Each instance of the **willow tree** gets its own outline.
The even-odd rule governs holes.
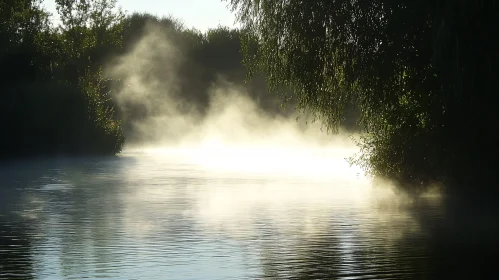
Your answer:
[[[358,121],[368,134],[361,144],[364,152],[359,161],[369,171],[377,175],[397,177],[404,179],[416,179],[413,171],[405,167],[404,161],[410,160],[405,147],[415,129],[424,131],[428,123],[426,109],[438,100],[431,94],[432,70],[430,66],[432,34],[428,14],[424,5],[402,1],[353,1],[347,0],[331,1],[231,0],[230,4],[245,28],[251,31],[252,36],[260,45],[255,52],[247,51],[246,56],[250,69],[266,73],[273,92],[285,92],[290,88],[296,96],[299,109],[311,109],[317,118],[322,119],[331,131],[336,131],[341,123],[346,107],[353,104],[358,107],[360,114]]]
[[[486,40],[498,34],[498,21],[492,12],[498,9],[496,1],[458,1],[344,0],[292,1],[276,0],[227,0],[245,29],[249,30],[246,45],[257,42],[258,48],[246,48],[245,60],[253,72],[264,71],[274,92],[284,92],[291,88],[298,101],[298,108],[311,110],[335,132],[340,124],[343,113],[348,104],[354,104],[360,111],[359,123],[366,133],[359,144],[362,152],[354,162],[362,165],[374,175],[390,177],[415,188],[434,180],[471,182],[475,175],[489,173],[492,156],[487,150],[497,151],[489,128],[497,126],[497,116],[494,109],[497,105],[497,76],[498,44]],[[463,133],[463,126],[471,133]]]

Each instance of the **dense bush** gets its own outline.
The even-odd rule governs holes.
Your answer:
[[[62,154],[67,155],[96,154],[116,154],[120,151],[124,141],[120,123],[115,117],[113,106],[107,93],[106,84],[99,72],[99,63],[109,52],[117,50],[121,43],[116,36],[112,36],[121,25],[119,14],[111,13],[115,3],[106,0],[86,1],[57,1],[58,7],[63,24],[56,28],[49,23],[48,14],[40,8],[39,3],[33,0],[14,1],[3,1],[0,5],[0,45],[0,116],[4,121],[0,143],[0,157],[7,157]],[[97,15],[96,10],[104,7],[105,13]]]

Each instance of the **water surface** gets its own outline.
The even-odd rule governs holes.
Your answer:
[[[109,158],[53,159],[8,162],[0,166],[0,279],[315,279],[422,279],[437,278],[461,270],[481,275],[463,256],[482,256],[468,241],[444,242],[462,234],[450,230],[442,236],[445,212],[438,199],[427,199],[410,204],[406,201],[397,200],[387,192],[372,191],[368,181],[359,174],[359,170],[351,169],[340,154],[321,150],[290,154],[267,151],[258,153],[250,150],[208,153],[169,150],[150,153],[131,153]],[[469,264],[469,270],[455,265]],[[475,236],[475,240],[485,240],[480,236]]]

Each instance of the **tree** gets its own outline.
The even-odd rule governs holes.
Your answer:
[[[497,58],[497,44],[488,47],[486,38],[497,34],[498,21],[492,13],[497,6],[496,2],[464,1],[411,1],[389,0],[363,1],[339,0],[333,1],[227,0],[243,26],[252,32],[259,45],[258,52],[246,55],[246,60],[253,71],[265,73],[274,92],[293,89],[300,108],[312,110],[317,118],[322,118],[333,132],[341,122],[343,112],[351,103],[360,110],[359,122],[366,132],[359,144],[363,153],[352,162],[363,165],[373,175],[393,178],[411,189],[419,190],[421,186],[435,180],[442,180],[451,184],[462,183],[468,187],[475,175],[486,175],[491,158],[487,150],[496,146],[479,138],[491,139],[490,132],[483,127],[496,127],[497,114],[493,110],[497,105],[494,63]],[[463,125],[474,133],[463,133]],[[473,146],[474,153],[467,152]]]
[[[77,2],[95,8],[88,11],[84,8],[75,10],[69,9],[77,1],[59,1],[59,8],[62,12],[63,24],[55,29],[48,20],[48,13],[41,8],[38,0],[24,0],[22,1],[1,1],[0,6],[0,94],[2,101],[0,105],[0,118],[6,123],[0,143],[0,157],[11,157],[62,154],[72,155],[91,154],[114,154],[120,151],[124,141],[122,129],[114,114],[113,105],[108,94],[109,89],[100,75],[100,60],[120,44],[120,38],[112,36],[120,25],[115,12],[111,13],[112,7],[103,5],[112,1]],[[85,19],[89,16],[87,22],[73,19]]]
[[[117,52],[122,46],[122,36],[124,13],[117,5],[116,0],[56,0],[57,6],[57,10],[61,19],[61,25],[57,28],[60,35],[61,50],[68,59],[67,64],[77,68],[73,71],[84,71],[87,65],[91,65],[94,71],[97,71],[100,66],[113,54]],[[78,73],[74,73],[73,79],[77,79]]]

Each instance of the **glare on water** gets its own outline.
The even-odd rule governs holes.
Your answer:
[[[217,146],[212,144],[204,147],[188,147],[172,149],[147,149],[141,152],[129,152],[115,158],[66,159],[24,162],[17,166],[4,167],[2,171],[5,191],[10,200],[1,208],[0,257],[6,260],[0,266],[0,278],[10,279],[17,274],[35,279],[126,278],[132,275],[137,279],[282,279],[301,279],[306,275],[311,279],[384,277],[407,278],[424,272],[406,265],[424,263],[427,251],[420,225],[401,207],[379,207],[379,198],[359,169],[350,166],[344,158],[351,155],[352,150],[329,147],[304,148],[268,146]],[[402,241],[406,235],[415,236],[418,247]],[[393,200],[395,196],[385,195],[385,201]]]

